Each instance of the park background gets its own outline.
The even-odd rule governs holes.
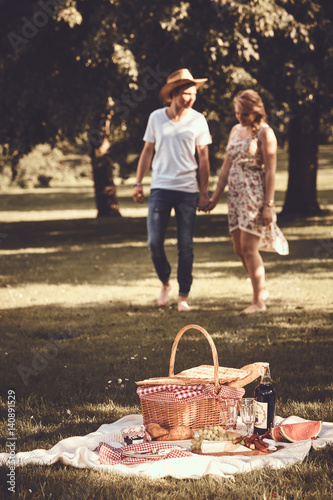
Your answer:
[[[188,2],[50,1],[5,1],[1,20],[2,118],[0,126],[1,162],[0,223],[1,434],[6,438],[8,391],[15,390],[17,451],[52,446],[64,437],[86,434],[127,414],[140,412],[135,380],[167,374],[171,346],[176,333],[185,325],[193,322],[206,328],[216,343],[221,365],[239,367],[254,361],[270,361],[278,399],[277,414],[332,421],[332,197],[333,157],[330,83],[332,79],[332,3],[328,1],[219,1],[199,0]],[[211,149],[212,189],[224,154],[228,131],[234,122],[232,98],[237,91],[251,86],[262,94],[279,146],[276,197],[279,222],[290,244],[290,256],[264,255],[271,298],[267,314],[242,319],[238,313],[250,300],[251,288],[232,249],[227,226],[226,195],[211,214],[200,214],[196,225],[194,279],[189,316],[176,311],[176,280],[172,282],[174,296],[166,309],[154,306],[159,287],[146,246],[146,204],[139,208],[131,199],[136,164],[148,115],[159,106],[158,92],[167,74],[180,67],[188,67],[196,78],[208,77],[194,107],[205,113],[214,139]],[[328,498],[332,487],[332,448],[311,453],[304,463],[281,471],[256,472],[238,476],[234,482],[207,478],[195,481],[129,479],[56,465],[51,468],[31,467],[16,470],[16,497],[25,498]],[[210,363],[209,349],[195,331],[181,341],[177,358],[179,369]],[[174,269],[177,258],[175,224],[172,219],[165,244]],[[6,496],[6,470],[1,468],[1,493]],[[148,195],[150,180],[148,176],[143,187]],[[252,395],[254,384],[247,387],[247,395]]]

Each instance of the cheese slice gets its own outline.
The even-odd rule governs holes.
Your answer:
[[[227,452],[238,452],[249,451],[249,448],[239,444],[234,445],[231,441],[213,441],[203,440],[201,446],[201,452],[204,454],[214,453]]]

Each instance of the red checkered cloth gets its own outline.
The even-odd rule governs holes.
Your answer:
[[[99,453],[99,459],[101,464],[110,465],[122,464],[123,465],[135,465],[149,461],[156,461],[168,459],[188,457],[193,455],[192,453],[178,446],[166,443],[160,443],[154,442],[131,445],[120,448],[115,448],[103,442],[102,441],[94,451]],[[123,453],[129,453],[130,452],[143,453],[143,457],[130,457]],[[162,455],[158,455],[158,450],[171,450]],[[149,455],[149,457],[145,457],[144,453],[155,454],[156,452],[156,456]]]
[[[160,392],[169,392],[173,394],[178,399],[184,399],[190,397],[195,396],[205,388],[205,385],[200,384],[188,386],[172,384],[168,385],[158,385],[152,386],[150,385],[142,386],[137,389],[138,396],[145,395],[154,394]]]
[[[172,385],[142,386],[137,389],[137,393],[141,399],[159,402],[176,402],[185,403],[205,399],[214,398],[220,401],[228,398],[237,399],[241,399],[245,393],[245,388],[233,388],[228,386],[222,385],[219,392],[216,395],[214,383],[207,385],[194,385],[190,386]]]

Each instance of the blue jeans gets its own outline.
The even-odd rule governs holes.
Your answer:
[[[175,210],[177,229],[178,253],[178,269],[177,276],[180,296],[187,296],[190,290],[192,282],[193,252],[193,239],[195,226],[196,210],[199,198],[199,193],[189,193],[180,191],[160,189],[152,189],[149,197],[148,208],[147,228],[148,232],[148,246],[153,263],[158,276],[162,283],[165,284],[169,281],[171,272],[171,267],[165,254],[164,245],[165,236],[172,208]]]

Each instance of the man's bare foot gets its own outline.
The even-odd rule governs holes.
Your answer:
[[[252,304],[243,310],[240,314],[244,315],[246,314],[250,314],[262,312],[266,311],[266,306],[264,303],[260,305],[256,304]]]
[[[187,296],[179,296],[178,299],[178,311],[181,312],[186,312],[190,311],[190,308],[187,302]]]
[[[178,301],[178,311],[181,312],[187,312],[191,310],[186,300],[185,301],[183,297],[183,299]]]
[[[166,306],[169,300],[169,293],[171,289],[171,286],[169,282],[167,283],[162,285],[162,287],[160,295],[157,301],[158,306]]]

